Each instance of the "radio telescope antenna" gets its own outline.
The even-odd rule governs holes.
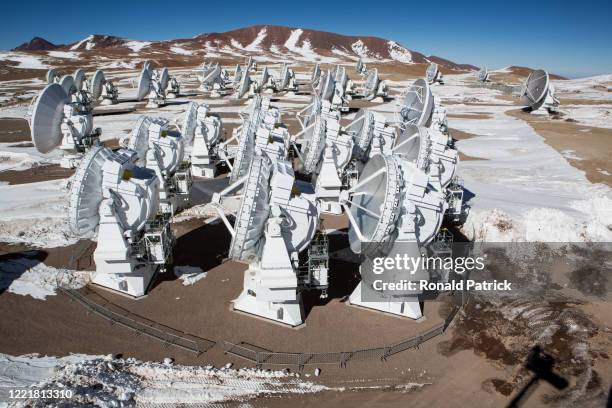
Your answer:
[[[477,75],[478,81],[483,83],[488,81],[489,75],[488,69],[486,67],[482,67],[478,72]]]
[[[430,185],[428,176],[413,164],[396,155],[374,155],[366,164],[356,184],[348,190],[343,200],[350,224],[348,236],[351,250],[366,256],[359,269],[363,279],[369,279],[372,267],[372,259],[378,257],[394,257],[397,253],[416,257],[429,256],[432,252],[425,245],[432,241],[441,227],[443,216],[447,207],[445,194]],[[379,293],[381,302],[375,297],[368,298],[364,293],[372,290],[368,282],[362,281],[349,297],[351,304],[415,319],[422,317],[419,295],[423,292],[419,290],[406,290],[401,293],[395,292]],[[429,280],[431,271],[420,265],[416,270],[408,272],[402,269],[386,270],[391,281],[407,280],[412,281]]]
[[[170,77],[168,69],[165,66],[162,70],[159,81],[160,82],[160,86],[163,91],[166,91]]]
[[[145,65],[139,77],[137,93],[137,100],[142,100],[149,94],[151,86],[151,81],[152,81],[150,72]]]
[[[148,100],[147,107],[157,108],[165,102],[165,90],[161,86],[161,81],[153,80],[151,72],[145,65],[139,77],[137,93],[137,100],[141,101],[146,97]]]
[[[405,95],[399,114],[402,122],[419,126],[428,126],[431,120],[431,116],[433,111],[433,96],[429,87],[429,85],[424,79],[417,79],[411,86]]]
[[[239,63],[235,66],[233,78],[233,83],[235,86],[238,85],[242,78],[243,71]]]
[[[431,62],[426,71],[426,77],[427,81],[429,84],[433,84],[437,82],[441,84],[443,84],[443,79],[437,63],[436,63]]]
[[[97,101],[102,97],[101,105],[110,105],[118,103],[118,90],[111,81],[106,80],[105,76],[102,70],[97,70],[94,74],[90,82],[89,86],[92,98],[93,101]]]
[[[147,70],[152,76],[153,70],[153,66],[151,61],[147,60],[143,65],[143,69]]]
[[[332,102],[333,94],[334,96],[335,83],[334,79],[329,69],[326,74],[322,79],[322,83],[320,89],[319,95],[321,99],[327,101]]]
[[[251,87],[252,81],[248,72],[248,71],[244,70],[246,71],[242,73],[242,77],[239,83],[238,88],[236,92],[236,99],[240,99],[244,97],[244,96],[248,94]]]
[[[84,84],[86,80],[85,71],[82,69],[77,69],[74,74],[73,76],[74,80],[74,85],[77,91],[87,90],[82,88],[84,88]]]
[[[30,124],[32,141],[37,149],[42,153],[48,153],[58,147],[65,152],[59,165],[66,168],[75,168],[84,152],[99,141],[100,129],[93,129],[93,118],[90,110],[83,109],[83,105],[78,101],[73,101],[60,84],[53,83],[44,88],[38,97],[34,106]],[[65,82],[71,83],[72,76],[68,78]],[[70,89],[75,89],[72,85]]]
[[[59,83],[60,85],[68,95],[71,95],[75,93],[76,89],[74,82],[74,78],[70,75],[66,75],[61,78],[61,79]]]
[[[45,88],[39,96],[36,102],[31,119],[31,133],[32,139],[37,150],[43,154],[51,152],[61,144],[63,136],[61,130],[61,126],[64,116],[64,106],[70,102],[70,98],[62,86],[53,82]]]
[[[431,184],[439,190],[446,189],[449,185],[455,176],[459,159],[457,150],[450,147],[448,137],[435,129],[431,128],[420,127],[408,124],[404,126],[403,130],[399,133],[392,149],[392,153],[399,156],[403,159],[412,162],[421,170],[429,175]]]
[[[233,166],[230,175],[230,183],[233,183],[242,177],[247,173],[252,161],[254,154],[254,147],[255,141],[254,130],[250,123],[245,123],[240,132],[238,146],[235,154]]]
[[[374,136],[374,114],[367,109],[362,108],[356,113],[355,118],[345,129],[352,134],[355,142],[355,152],[360,159],[365,157],[370,148],[371,143]]]
[[[304,174],[312,174],[317,172],[321,158],[325,149],[326,133],[326,124],[324,119],[320,115],[315,118],[315,121],[311,127],[305,131],[304,139],[306,142],[301,153],[303,160],[301,170]]]
[[[556,112],[558,109],[559,102],[554,95],[554,88],[551,83],[547,71],[543,70],[538,70],[531,72],[521,90],[520,102],[532,112],[536,111],[543,107],[550,112]]]
[[[134,152],[136,156],[136,164],[153,170],[160,180],[159,198],[161,211],[166,214],[172,215],[177,210],[185,206],[189,200],[191,184],[191,176],[189,169],[183,170],[181,166],[184,156],[184,139],[180,133],[168,131],[168,121],[164,119],[141,116],[127,139],[123,141],[124,146]]]
[[[91,236],[97,228],[97,246],[93,255],[97,270],[91,277],[93,283],[131,296],[139,297],[145,294],[156,273],[165,271],[171,257],[173,241],[168,218],[157,217],[159,180],[154,171],[133,165],[133,152],[123,149],[114,152],[104,147],[98,146],[93,148],[85,155],[76,172],[71,186],[69,207],[70,225],[76,236]],[[117,270],[121,270],[121,275],[117,276]],[[142,249],[134,252],[133,247]]]
[[[315,87],[317,86],[321,76],[321,71],[319,62],[318,64],[317,62],[315,66],[313,69],[310,80],[313,87]]]
[[[106,81],[102,70],[97,70],[94,74],[91,80],[90,92],[94,101],[99,99],[102,94],[103,87]]]
[[[360,57],[358,61],[357,61],[355,69],[359,75],[364,76],[367,71],[366,65],[363,62],[361,58]]]
[[[220,216],[232,236],[229,252],[229,257],[234,260],[248,263],[249,267],[245,272],[244,287],[239,297],[233,301],[233,309],[292,326],[302,325],[304,319],[301,295],[304,290],[319,289],[325,293],[327,286],[327,268],[309,269],[305,276],[299,272],[292,260],[298,258],[298,254],[308,248],[315,235],[318,225],[318,212],[313,195],[305,191],[294,194],[298,187],[290,162],[282,160],[272,162],[267,156],[256,156],[253,161],[247,175],[212,197]],[[222,208],[219,204],[222,197],[242,186],[243,193],[240,206],[233,228],[229,223]]]
[[[56,70],[54,69],[49,69],[46,74],[46,79],[48,84],[59,82],[60,78],[60,77]]]
[[[376,68],[372,70],[371,70],[368,75],[366,80],[365,87],[365,93],[367,98],[373,98],[376,92],[378,84],[379,79],[378,78],[378,73]]]
[[[98,210],[100,204],[103,199],[102,184],[103,173],[102,169],[104,164],[112,155],[110,149],[98,146],[91,149],[83,158],[75,174],[70,192],[69,205],[69,215],[70,227],[74,234],[80,237],[84,237],[93,234],[99,223],[100,218]]]
[[[345,205],[350,222],[349,232],[348,236],[351,249],[354,253],[375,254],[392,239],[395,228],[395,224],[400,214],[401,192],[402,177],[398,162],[392,156],[376,155],[368,161],[361,174],[358,183],[348,191],[354,196],[349,200],[345,201]]]
[[[197,116],[198,104],[195,102],[190,102],[186,110],[181,127],[181,133],[187,145],[192,145],[195,134],[197,123]]]

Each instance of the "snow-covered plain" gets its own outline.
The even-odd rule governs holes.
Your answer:
[[[110,356],[73,355],[62,358],[32,355],[15,357],[0,353],[0,387],[20,388],[33,387],[44,389],[70,390],[73,394],[71,398],[63,401],[71,406],[101,406],[110,407],[155,404],[210,404],[234,401],[240,402],[266,395],[308,394],[329,390],[325,386],[300,379],[297,375],[288,372],[250,369],[239,369],[174,365],[170,362],[144,362],[133,359],[114,359]],[[7,406],[7,401],[0,400],[0,407]],[[41,406],[50,401],[38,400]]]
[[[612,241],[612,190],[605,185],[589,183],[583,172],[571,166],[561,153],[549,146],[526,122],[504,113],[511,108],[491,103],[496,91],[485,88],[470,88],[470,93],[479,101],[478,105],[453,104],[447,106],[448,112],[454,114],[488,113],[492,118],[484,120],[457,118],[449,118],[449,127],[477,135],[477,137],[457,142],[459,149],[469,156],[481,159],[460,162],[459,173],[467,190],[474,195],[469,202],[472,208],[463,230],[470,236],[487,241],[536,241],[549,242]],[[470,79],[462,76],[448,76],[446,85],[433,87],[433,92],[442,100],[458,100],[458,89]],[[497,226],[504,217],[510,221],[511,228],[500,230]]]

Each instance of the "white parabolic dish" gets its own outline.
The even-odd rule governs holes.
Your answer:
[[[137,95],[137,100],[141,100],[145,98],[148,93],[149,93],[151,84],[151,74],[149,70],[145,67],[141,72],[139,77]]]
[[[69,210],[69,220],[71,229],[77,236],[81,237],[94,232],[95,229],[99,223],[99,207],[103,198],[102,189],[102,182],[103,174],[102,167],[104,163],[112,154],[111,150],[105,147],[95,146],[84,156],[75,173],[70,191]]]
[[[417,79],[411,86],[405,96],[403,104],[400,108],[400,112],[403,122],[419,126],[427,126],[433,112],[433,98],[428,82],[422,79]]]
[[[235,233],[230,244],[229,257],[234,260],[241,261],[250,261],[256,258],[260,243],[264,235],[265,224],[269,216],[270,210],[269,200],[270,190],[270,179],[272,172],[272,163],[266,156],[256,156],[253,160],[246,180],[244,184],[243,195],[238,213],[237,212],[234,227]]]
[[[102,88],[105,82],[105,79],[104,74],[102,70],[97,70],[94,74],[91,80],[91,87],[90,91],[94,100],[96,100],[100,97],[102,92]]]
[[[534,110],[537,110],[544,102],[549,86],[549,74],[544,70],[539,70],[531,72],[522,88],[520,101],[525,106],[530,107]]]
[[[401,195],[400,191],[401,181],[401,173],[397,161],[391,156],[377,154],[370,159],[364,168],[355,189],[350,210],[351,215],[366,241],[362,242],[359,238],[351,222],[348,235],[351,250],[356,253],[375,253],[377,249],[383,246],[390,240],[395,229],[395,224],[401,209]]]
[[[34,107],[31,119],[31,136],[37,150],[42,153],[48,153],[60,145],[62,140],[61,126],[63,115],[63,111],[64,105],[70,102],[70,98],[60,84],[53,83],[46,86],[38,98]]]

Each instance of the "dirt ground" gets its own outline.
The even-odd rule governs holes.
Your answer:
[[[579,159],[566,158],[571,165],[585,172],[587,179],[593,183],[602,183],[612,187],[612,129],[590,127],[560,119],[553,119],[547,116],[533,115],[516,108],[505,113],[525,121],[539,134],[544,138],[546,143],[560,152],[571,150]]]

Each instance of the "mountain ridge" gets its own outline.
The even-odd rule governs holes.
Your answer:
[[[394,62],[406,64],[426,63],[433,61],[420,52],[409,49],[395,41],[373,36],[347,35],[305,28],[299,28],[274,25],[254,25],[222,32],[201,33],[192,38],[175,39],[159,41],[148,41],[134,40],[111,35],[93,34],[79,41],[64,45],[56,45],[40,37],[16,47],[13,51],[35,52],[52,50],[69,52],[94,53],[99,50],[112,51],[111,57],[129,57],[138,56],[149,57],[164,54],[164,59],[174,57],[183,64],[196,58],[214,59],[227,57],[252,56],[262,59],[283,59],[314,62],[355,61],[360,58],[367,62]],[[435,56],[443,67],[455,70],[472,70],[478,68],[469,64],[461,64]]]

